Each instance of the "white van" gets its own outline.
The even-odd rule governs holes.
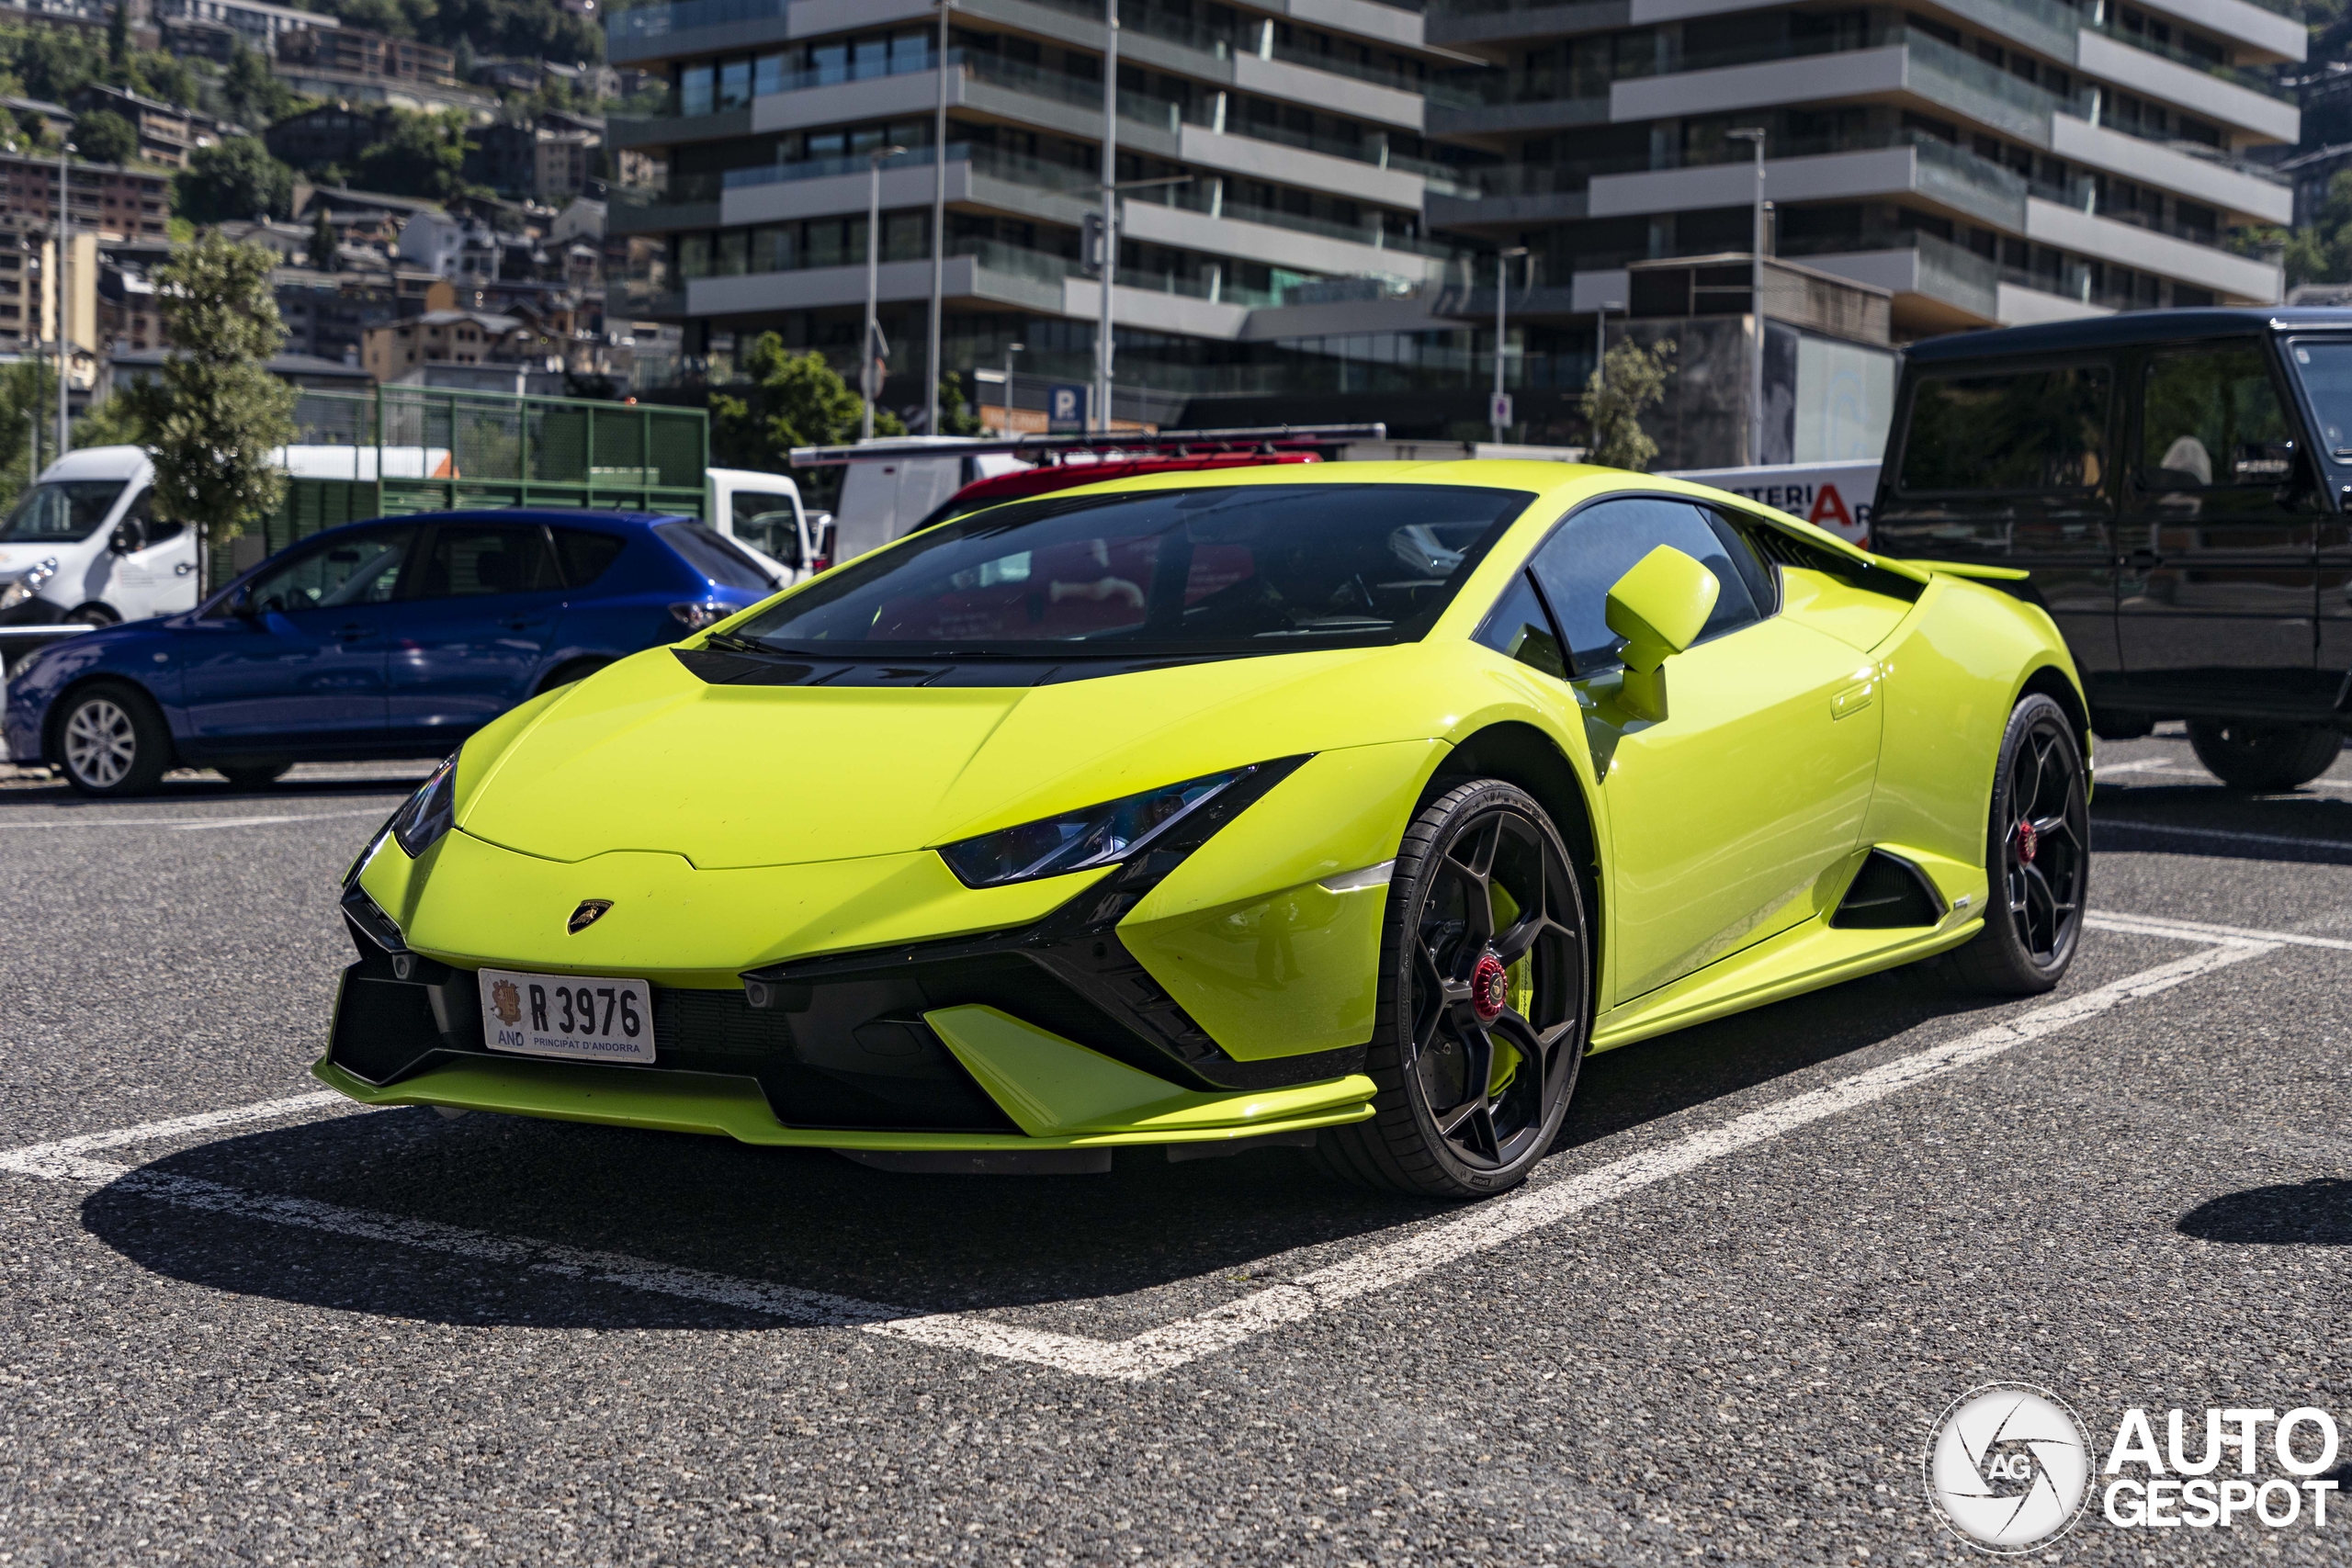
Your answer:
[[[68,622],[102,626],[190,610],[196,603],[198,566],[194,531],[151,516],[153,466],[141,447],[123,446],[94,447],[70,453],[46,468],[0,524],[0,625],[38,625]]]
[[[820,523],[807,512],[796,482],[786,475],[714,468],[707,470],[708,523],[764,558],[784,574],[781,586],[798,582],[820,569],[826,550]]]

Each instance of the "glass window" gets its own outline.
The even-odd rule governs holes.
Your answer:
[[[751,271],[761,273],[792,270],[797,264],[797,226],[787,224],[762,227],[752,231]]]
[[[282,612],[387,603],[394,597],[413,536],[413,528],[397,528],[339,536],[318,545],[293,550],[261,569],[245,589],[246,601],[258,612]]]
[[[2154,488],[2173,490],[2283,483],[2292,470],[2291,434],[2257,344],[2248,342],[2152,356],[2144,371],[2140,468],[2141,481]]]
[[[712,271],[715,276],[741,276],[746,271],[750,235],[748,230],[733,229],[720,231],[717,236],[713,251]]]
[[[1989,375],[1930,375],[1922,377],[1914,394],[1901,468],[1900,489],[1910,493],[2093,489],[2105,476],[2104,454],[2110,378],[2106,366],[2079,366]]]
[[[723,62],[718,68],[716,107],[722,110],[744,107],[749,103],[752,94],[752,62],[746,58]]]
[[[786,90],[785,82],[789,68],[786,56],[778,52],[761,56],[757,61],[754,74],[753,93],[755,96],[775,96]]]
[[[923,69],[928,65],[931,44],[931,34],[926,28],[898,33],[891,38],[889,45],[890,70],[895,73],[907,73]]]
[[[1330,483],[1252,485],[1019,501],[939,525],[832,574],[749,623],[741,634],[783,649],[915,658],[990,655],[1046,658],[1268,653],[1326,647],[1385,646],[1422,637],[1493,542],[1533,497],[1522,492],[1468,487]]]
[[[564,581],[571,587],[585,586],[597,580],[625,548],[626,540],[621,536],[584,529],[560,527],[553,530]]]
[[[490,525],[473,526],[444,525],[436,529],[421,591],[424,597],[468,597],[552,590],[561,586],[543,532],[536,527]]]
[[[124,489],[123,480],[88,480],[85,481],[54,481],[38,486],[26,494],[0,526],[0,543],[72,543],[86,539],[103,522]]]
[[[732,496],[730,525],[734,536],[788,566],[797,568],[801,563],[797,513],[790,496],[775,492],[740,491]]]
[[[851,74],[854,79],[865,79],[887,74],[888,63],[888,39],[879,37],[868,37],[852,40]]]
[[[682,117],[695,117],[710,114],[713,108],[714,69],[709,63],[683,67],[679,76],[679,112]]]
[[[678,275],[683,279],[693,279],[709,276],[711,265],[711,252],[710,236],[707,233],[688,233],[680,236],[678,242]]]
[[[2339,459],[2352,458],[2352,341],[2309,341],[2293,344],[2290,356],[2319,421],[2321,441],[2331,456]]]
[[[1569,675],[1557,634],[1528,573],[1522,571],[1513,579],[1476,636],[1475,640],[1563,681]]]
[[[717,585],[764,592],[776,586],[766,570],[726,536],[697,521],[658,524],[655,529],[660,537],[692,567]]]
[[[846,43],[836,41],[818,44],[811,48],[811,70],[819,85],[837,83],[848,79],[848,52]]]
[[[1531,565],[1567,643],[1567,659],[1576,676],[1584,677],[1619,667],[1619,637],[1606,624],[1607,593],[1626,572],[1659,545],[1670,546],[1705,564],[1718,580],[1720,596],[1697,641],[1720,636],[1758,620],[1760,612],[1747,576],[1734,559],[1734,551],[1752,556],[1752,547],[1708,510],[1679,500],[1629,498],[1596,503],[1575,515],[1539,547]]]

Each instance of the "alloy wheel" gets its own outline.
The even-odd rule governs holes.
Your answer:
[[[78,705],[67,718],[63,736],[66,764],[77,779],[96,789],[113,788],[126,777],[136,761],[137,739],[132,718],[121,705],[108,697],[94,696]]]
[[[2053,964],[2071,949],[2080,928],[2082,890],[2088,852],[2086,803],[2075,747],[2057,715],[2046,713],[2036,716],[2011,755],[2003,852],[2007,903],[2020,944],[2036,964]]]
[[[1411,1071],[1440,1137],[1467,1167],[1492,1169],[1514,1164],[1553,1122],[1552,1113],[1569,1087],[1581,1052],[1584,1003],[1577,931],[1557,917],[1578,909],[1568,870],[1538,824],[1510,806],[1498,806],[1462,821],[1436,857],[1413,928]]]

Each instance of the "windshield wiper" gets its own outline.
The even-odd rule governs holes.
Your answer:
[[[760,641],[728,633],[718,633],[706,639],[706,646],[725,651],[774,657],[780,656],[778,650]]]

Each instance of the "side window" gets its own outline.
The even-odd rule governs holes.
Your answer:
[[[2257,344],[2242,343],[2151,356],[2144,370],[2138,478],[2147,488],[2166,490],[2276,485],[2292,473],[2290,431]]]
[[[582,587],[595,581],[622,552],[627,541],[616,536],[583,529],[559,527],[553,530],[564,581],[570,587]]]
[[[1516,575],[1477,632],[1475,640],[1557,679],[1566,680],[1569,677],[1564,654],[1552,621],[1527,571]]]
[[[1776,613],[1780,604],[1780,581],[1753,540],[1750,529],[1762,525],[1745,525],[1718,508],[1702,508],[1728,560],[1745,584],[1759,617]]]
[[[436,527],[420,596],[433,598],[499,595],[554,589],[560,586],[544,533],[538,527],[447,525]]]
[[[1990,374],[1928,374],[1914,387],[1898,485],[1906,495],[2095,489],[2107,474],[2105,449],[2112,377],[2106,365],[2084,365]]]
[[[731,500],[731,529],[733,536],[790,567],[801,566],[797,523],[789,495],[769,492],[744,491],[734,494]]]
[[[251,582],[247,594],[254,609],[267,612],[287,612],[387,603],[394,596],[413,539],[413,528],[369,531],[288,553],[280,562],[265,568]]]
[[[1733,558],[1734,547],[1752,555],[1745,540],[1706,509],[1690,502],[1661,498],[1628,498],[1600,502],[1570,517],[1536,552],[1531,567],[1566,640],[1568,661],[1575,676],[1583,677],[1619,667],[1617,636],[1606,626],[1606,595],[1625,572],[1659,545],[1671,546],[1707,565],[1721,585],[1716,605],[1698,640],[1718,637],[1758,620],[1761,614],[1748,580]]]

